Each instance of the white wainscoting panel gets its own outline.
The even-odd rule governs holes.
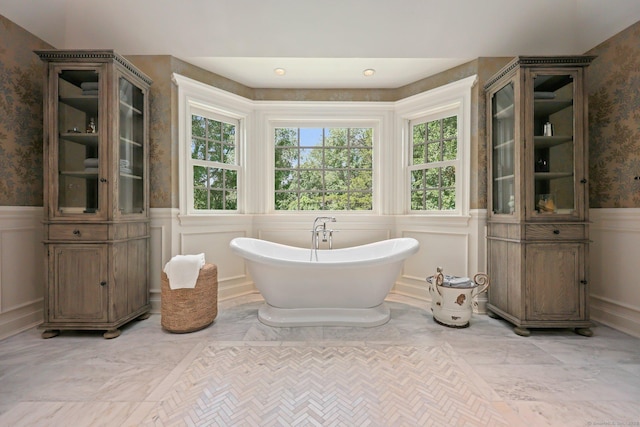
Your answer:
[[[152,306],[152,312],[156,313],[160,313],[161,301],[161,272],[165,264],[171,259],[173,252],[173,244],[172,233],[178,226],[178,210],[169,208],[152,208],[150,211],[150,282],[150,299]]]
[[[43,297],[45,288],[43,230],[42,226],[43,214],[43,207],[0,207],[0,339],[10,336],[39,324],[43,322]]]
[[[173,237],[178,240],[177,251],[173,251],[172,256],[178,254],[193,254],[204,253],[206,261],[218,265],[218,299],[226,299],[256,291],[252,281],[248,273],[243,259],[231,251],[229,244],[233,238],[251,236],[253,224],[251,215],[219,215],[221,216],[185,217],[180,218]]]
[[[433,217],[427,216],[397,217],[396,234],[401,237],[412,237],[420,241],[420,251],[406,261],[401,275],[394,288],[394,292],[431,302],[431,298],[428,291],[427,277],[433,275],[438,267],[442,267],[445,274],[468,277],[473,277],[476,273],[486,271],[486,247],[484,230],[486,222],[485,211],[476,210],[468,217]],[[474,305],[474,311],[481,313],[486,312],[486,294],[477,295]]]
[[[204,253],[206,261],[217,265],[218,269],[218,293],[220,298],[224,298],[247,292],[252,290],[251,288],[240,291],[236,288],[239,286],[243,288],[243,284],[249,280],[243,259],[231,251],[229,245],[232,240],[237,237],[246,237],[246,230],[230,230],[228,231],[183,231],[181,234],[181,246],[183,254],[193,254]]]
[[[591,241],[589,254],[590,270],[589,286],[590,296],[590,313],[592,319],[632,335],[640,337],[640,284],[638,267],[640,242],[640,209],[590,209],[590,235]]]

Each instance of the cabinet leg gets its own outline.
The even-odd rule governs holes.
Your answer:
[[[592,337],[593,335],[593,331],[589,328],[575,328],[575,330],[574,330],[576,334],[581,335],[587,337]]]
[[[147,312],[137,317],[136,320],[140,320],[139,321],[148,319],[149,318],[151,314],[150,312]]]
[[[119,335],[120,337],[121,331],[118,329],[111,329],[113,330],[109,330],[104,333],[103,336],[106,339],[110,339],[117,338]]]
[[[58,330],[46,330],[42,332],[41,336],[43,339],[47,339],[52,338],[59,335],[60,331]]]
[[[518,327],[514,327],[514,333],[520,336],[527,337],[531,336],[530,335],[530,331],[526,328]]]
[[[493,319],[499,319],[500,317],[496,314],[489,310],[488,309],[486,313],[488,316],[489,317]]]

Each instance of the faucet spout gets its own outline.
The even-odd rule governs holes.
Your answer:
[[[317,262],[317,251],[319,247],[319,243],[318,239],[321,232],[322,234],[322,241],[327,243],[327,236],[329,233],[329,240],[331,240],[331,234],[333,230],[327,230],[326,226],[327,222],[336,222],[336,218],[328,216],[320,216],[315,218],[311,232],[312,232],[311,250],[310,259],[312,262],[315,252],[315,258]],[[332,245],[331,241],[330,248]]]

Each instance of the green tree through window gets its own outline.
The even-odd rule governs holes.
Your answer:
[[[193,173],[193,208],[197,210],[237,210],[238,188],[238,173],[236,163],[236,125],[193,114],[191,126],[191,138],[191,162]]]
[[[439,211],[456,209],[456,162],[458,158],[458,146],[457,115],[445,118],[429,121],[416,121],[411,123],[412,137],[412,154],[410,171],[411,175],[411,210],[420,210]]]
[[[372,210],[373,128],[275,128],[275,210]]]

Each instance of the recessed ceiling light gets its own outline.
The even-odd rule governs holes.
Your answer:
[[[365,69],[363,72],[363,75],[369,77],[369,76],[373,76],[375,74],[375,70],[370,68],[369,69]]]
[[[284,76],[286,74],[286,70],[283,68],[275,68],[274,71],[275,74],[279,76]]]

